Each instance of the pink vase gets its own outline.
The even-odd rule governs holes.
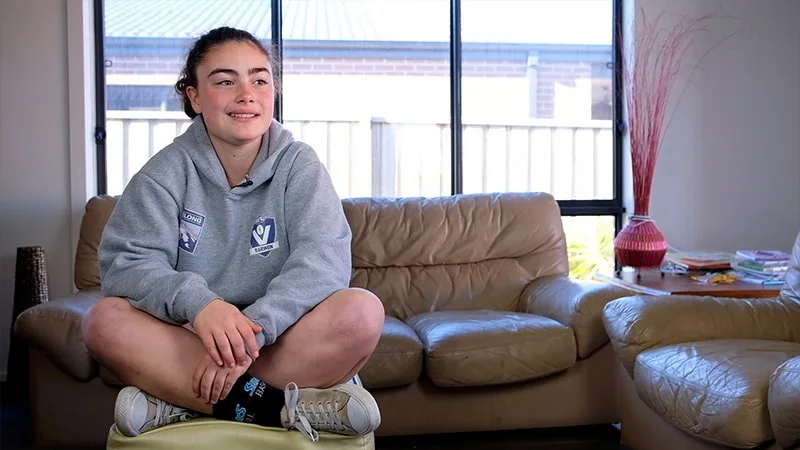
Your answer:
[[[614,241],[614,250],[617,263],[621,266],[640,268],[659,267],[667,253],[668,244],[664,236],[649,216],[632,215],[629,221],[616,237]]]

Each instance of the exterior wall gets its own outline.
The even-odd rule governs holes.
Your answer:
[[[434,59],[408,59],[330,58],[297,57],[284,59],[283,64],[284,75],[365,75],[435,77],[449,77],[449,61]],[[590,79],[592,75],[592,64],[588,62],[574,61],[542,61],[536,65],[535,98],[531,94],[532,85],[528,93],[536,104],[535,109],[531,109],[529,116],[539,118],[554,118],[555,89],[556,83],[574,87],[576,79]],[[182,68],[183,56],[128,56],[108,58],[113,64],[107,68],[107,75],[141,74],[146,75],[164,75],[177,74]],[[500,78],[523,79],[530,76],[526,62],[507,60],[494,61],[466,60],[462,64],[462,73],[465,78]],[[146,104],[153,101],[145,97],[151,94],[140,87],[136,93],[129,92],[125,104],[146,109]],[[160,96],[171,96],[173,92],[168,88],[160,88]],[[176,109],[178,102],[168,102],[167,109]],[[113,110],[113,93],[109,99]]]
[[[592,74],[591,64],[583,62],[543,62],[538,65],[537,100],[537,117],[542,118],[553,118],[555,105],[555,85],[558,83],[574,86],[576,79],[585,78],[591,78]]]

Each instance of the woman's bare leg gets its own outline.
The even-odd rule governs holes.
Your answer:
[[[275,344],[264,349],[248,372],[273,386],[281,388],[294,381],[299,387],[327,387],[345,382],[355,375],[375,349],[381,334],[385,315],[381,302],[370,292],[358,289],[344,289],[333,294],[286,331]]]
[[[119,377],[125,384],[134,385],[159,398],[180,406],[209,415],[212,411],[212,406],[194,395],[192,387],[192,377],[195,369],[206,352],[201,340],[188,329],[168,324],[131,306],[128,301],[118,298],[104,298],[92,307],[82,323],[84,341],[95,358]]]
[[[380,301],[370,292],[358,289],[345,289],[335,293],[303,317],[280,337],[276,343],[262,350],[248,372],[280,390],[292,381],[302,387],[326,387],[340,383],[352,377],[363,365],[376,346],[383,326],[384,312]],[[206,414],[211,414],[213,406],[194,396],[192,386],[193,372],[206,352],[198,336],[183,327],[170,325],[134,308],[125,299],[107,298],[98,302],[83,321],[83,334],[87,347],[99,361],[110,369],[122,380],[168,402]]]

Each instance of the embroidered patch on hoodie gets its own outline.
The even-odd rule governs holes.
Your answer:
[[[179,248],[191,254],[194,254],[204,226],[205,217],[201,214],[184,208],[180,216],[179,235],[179,240],[178,244]]]
[[[276,227],[274,218],[261,215],[256,220],[252,228],[250,239],[250,255],[260,255],[264,257],[268,256],[271,251],[279,247],[276,237]]]

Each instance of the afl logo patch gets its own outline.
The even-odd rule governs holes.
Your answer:
[[[201,214],[184,208],[180,215],[179,228],[179,248],[191,254],[194,254],[204,226],[205,217]]]
[[[274,249],[279,247],[276,237],[275,218],[267,217],[262,215],[258,217],[252,228],[250,238],[250,255],[259,255],[266,257]]]

